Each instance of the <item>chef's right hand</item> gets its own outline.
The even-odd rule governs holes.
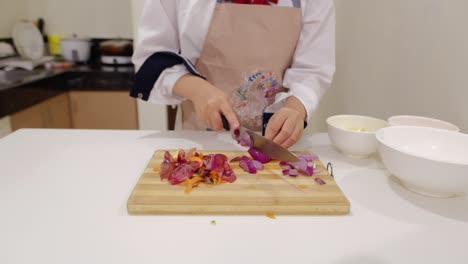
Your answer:
[[[208,127],[214,130],[222,130],[223,128],[221,117],[222,113],[229,122],[231,129],[238,129],[240,125],[236,115],[233,110],[226,94],[218,88],[207,81],[194,75],[188,74],[181,77],[176,83],[173,90],[174,94],[187,98],[193,102],[198,118],[206,123]]]

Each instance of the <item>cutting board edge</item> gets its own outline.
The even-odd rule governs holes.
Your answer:
[[[350,213],[350,204],[346,204],[330,206],[331,205],[321,206],[314,205],[308,206],[297,206],[302,209],[297,211],[296,206],[264,206],[260,209],[257,207],[239,206],[234,210],[228,210],[223,206],[192,206],[188,207],[183,205],[179,206],[171,206],[137,205],[128,203],[127,206],[127,211],[129,215],[263,215],[271,213],[277,215],[346,215]],[[184,209],[179,209],[184,207]]]

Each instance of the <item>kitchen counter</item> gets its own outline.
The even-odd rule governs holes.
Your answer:
[[[100,66],[78,65],[66,70],[47,70],[44,68],[38,68],[31,72],[25,72],[24,77],[10,83],[0,83],[0,118],[14,113],[57,95],[73,90],[105,91],[114,90],[120,91],[125,90],[129,91],[133,83],[134,75],[134,66],[124,67]]]
[[[126,210],[126,201],[155,149],[181,148],[220,149],[232,150],[239,149],[226,133],[200,132],[113,131],[105,130],[19,130],[0,140],[0,249],[0,263],[140,263],[294,263],[374,264],[401,263],[467,263],[468,257],[468,196],[445,199],[428,198],[406,191],[391,177],[377,158],[356,160],[345,157],[333,149],[326,134],[306,135],[293,149],[315,151],[323,162],[332,162],[336,181],[351,202],[351,214],[342,216],[277,216],[276,220],[261,216],[129,216]],[[210,224],[213,219],[217,225]]]

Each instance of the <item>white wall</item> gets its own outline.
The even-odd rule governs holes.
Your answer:
[[[27,0],[27,14],[30,19],[44,18],[46,22],[47,33],[64,34],[76,33],[78,36],[104,38],[114,38],[119,37],[132,38],[131,9],[130,0],[37,0]]]
[[[162,105],[158,105],[152,104],[138,99],[137,104],[138,108],[139,124],[140,129],[147,130],[158,130],[163,131],[167,130],[167,115],[166,106]],[[136,41],[137,35],[137,29],[139,20],[144,4],[144,0],[132,0],[132,16],[133,26],[134,38]]]
[[[337,71],[333,87],[323,99],[314,121],[313,129],[325,130],[325,117],[340,113],[351,113],[368,115],[383,118],[399,114],[410,114],[430,116],[458,124],[463,132],[468,132],[468,81],[467,77],[468,63],[468,17],[465,12],[468,8],[468,0],[452,0],[448,1],[434,0],[336,0],[337,18]]]
[[[26,0],[1,0],[0,5],[0,38],[7,38],[11,37],[12,30],[15,23],[23,19],[27,19],[26,8]]]

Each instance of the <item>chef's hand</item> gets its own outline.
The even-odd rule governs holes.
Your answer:
[[[173,90],[174,94],[187,98],[193,102],[198,118],[206,123],[208,127],[214,130],[222,130],[223,128],[221,114],[225,116],[229,123],[232,129],[238,129],[240,125],[236,115],[233,110],[226,94],[218,88],[207,81],[195,75],[188,74],[181,77],[176,83]]]
[[[288,148],[297,142],[302,136],[304,132],[304,122],[306,115],[306,111],[302,103],[294,96],[290,96],[287,100],[284,106],[271,117],[267,125],[265,132],[265,137],[286,148]]]

